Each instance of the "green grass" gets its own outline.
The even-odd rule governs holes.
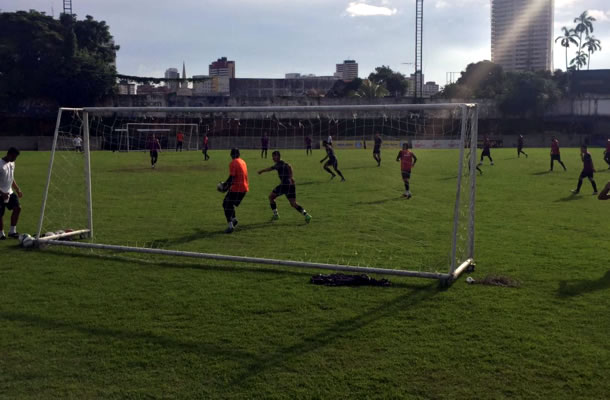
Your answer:
[[[444,292],[433,281],[391,277],[392,287],[328,288],[308,284],[310,276],[320,271],[57,248],[25,251],[13,241],[0,242],[0,399],[79,398],[452,398],[605,399],[610,391],[610,333],[609,204],[593,197],[587,181],[579,196],[571,196],[581,166],[577,149],[561,149],[568,171],[548,172],[548,149],[529,149],[529,159],[517,159],[513,148],[492,151],[496,165],[483,167],[484,175],[477,177],[476,280],[495,273],[521,282],[519,289],[467,284],[461,279]],[[267,196],[278,181],[276,172],[258,176],[255,171],[272,164],[253,151],[243,152],[249,167],[251,190],[237,212],[240,224],[233,235],[223,235],[222,197],[213,187],[228,176],[229,151],[214,151],[206,164],[197,153],[161,153],[158,169],[150,170],[147,154],[93,153],[95,241],[231,254],[426,270],[446,270],[455,179],[455,154],[449,151],[416,151],[419,161],[412,174],[412,200],[401,199],[402,185],[394,151],[383,151],[383,166],[377,169],[369,151],[339,151],[338,158],[347,182],[330,181],[318,162],[322,153],[306,158],[302,152],[282,152],[294,168],[299,202],[315,217],[308,226],[283,197],[278,200],[281,219],[271,224]],[[18,158],[16,178],[25,193],[20,232],[35,232],[49,153],[25,153]],[[610,178],[610,171],[602,170],[595,177],[600,188]],[[605,168],[599,154],[593,153],[598,168]]]

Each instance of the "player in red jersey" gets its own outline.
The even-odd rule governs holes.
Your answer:
[[[561,160],[560,152],[559,147],[559,142],[556,138],[555,136],[552,137],[551,148],[551,158],[550,171],[553,171],[553,165],[555,160],[556,160],[561,164],[565,171],[567,170],[564,164]]]
[[[184,135],[183,133],[179,131],[176,136],[176,152],[178,152],[178,149],[181,153],[183,148]]]
[[[207,133],[204,136],[203,140],[203,144],[202,151],[204,158],[205,161],[209,160],[210,158],[208,154],[209,146],[209,139]]]
[[[247,166],[244,160],[240,159],[240,152],[238,148],[233,148],[230,153],[232,160],[229,166],[230,171],[230,175],[224,184],[225,190],[229,189],[223,201],[223,207],[228,226],[224,233],[232,233],[235,227],[238,223],[235,212],[235,207],[238,207],[249,190]]]
[[[402,195],[408,199],[412,197],[410,190],[410,186],[409,182],[411,174],[411,170],[415,165],[417,161],[417,158],[414,153],[409,150],[409,146],[408,142],[404,142],[401,150],[398,154],[396,160],[401,162],[401,173],[402,177],[405,187],[405,193]]]
[[[597,188],[596,183],[593,178],[593,175],[595,171],[591,155],[587,150],[587,146],[582,144],[581,149],[581,158],[583,162],[583,169],[581,172],[578,182],[576,190],[572,190],[573,194],[578,194],[582,185],[583,180],[586,176],[591,183],[593,188],[593,194],[596,195],[597,193]]]

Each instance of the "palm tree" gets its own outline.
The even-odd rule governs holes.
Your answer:
[[[560,41],[561,46],[565,47],[566,72],[568,69],[568,49],[572,43],[578,47],[578,43],[576,40],[577,36],[575,30],[571,28],[569,29],[565,26],[561,28],[563,31],[563,36],[558,36],[555,40],[555,42]]]
[[[586,41],[587,42],[583,43],[583,47],[587,49],[588,53],[588,57],[587,70],[589,70],[591,55],[595,52],[602,49],[601,48],[600,41],[593,36],[588,36]]]
[[[574,23],[576,23],[575,32],[578,36],[579,42],[579,49],[582,50],[582,38],[584,33],[586,37],[593,32],[593,26],[592,22],[597,20],[593,17],[588,15],[588,11],[584,10],[581,15],[574,19]]]
[[[570,65],[574,68],[578,70],[585,65],[587,65],[588,55],[581,50],[578,50],[575,57],[570,61]]]
[[[365,78],[362,83],[358,90],[350,93],[350,96],[356,97],[371,98],[384,97],[389,95],[389,91],[383,86],[375,83]]]

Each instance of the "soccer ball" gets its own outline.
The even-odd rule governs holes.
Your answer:
[[[471,284],[475,282],[475,280],[471,277],[467,277],[466,280],[467,283]]]
[[[35,243],[35,239],[29,235],[26,237],[25,237],[22,243],[22,246],[25,248],[29,248],[33,247]]]
[[[20,234],[18,240],[19,240],[19,244],[22,245],[23,245],[24,240],[29,237],[32,237],[29,234],[25,233],[24,234]]]
[[[228,188],[226,186],[225,182],[219,182],[217,185],[217,190],[220,192],[226,192]]]

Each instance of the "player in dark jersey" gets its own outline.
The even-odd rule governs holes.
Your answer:
[[[312,139],[309,135],[305,137],[306,154],[308,155],[312,154]]]
[[[523,151],[524,141],[523,135],[519,135],[518,140],[518,146],[517,151],[518,149],[518,159],[520,156],[520,154],[524,154],[527,159],[528,157],[528,155]]]
[[[158,154],[161,150],[160,142],[159,141],[154,134],[153,134],[149,141],[148,146],[149,144],[149,151],[151,162],[151,168],[155,169],[158,159]]]
[[[265,172],[269,172],[275,170],[278,172],[280,183],[277,187],[275,187],[269,195],[270,206],[273,212],[272,220],[278,220],[279,216],[275,199],[284,194],[292,206],[305,217],[306,224],[310,222],[312,218],[303,207],[296,202],[296,186],[293,177],[293,171],[291,165],[280,159],[282,158],[279,151],[274,151],[272,154],[272,158],[275,163],[273,166],[258,171],[259,175]]]
[[[608,169],[610,169],[610,139],[608,139],[606,145],[606,147],[604,153],[604,161],[609,165]]]
[[[378,131],[375,135],[374,142],[373,157],[376,161],[379,167],[381,163],[380,151],[382,142],[382,140]]]
[[[483,165],[483,159],[486,155],[488,157],[492,166],[494,165],[493,161],[490,155],[491,142],[487,136],[485,136],[483,143],[483,151],[482,151],[480,160],[479,165]]]
[[[593,193],[594,195],[598,193],[596,183],[593,178],[593,175],[595,171],[591,155],[587,150],[587,146],[582,144],[581,149],[581,158],[583,162],[583,169],[581,172],[578,182],[576,190],[572,190],[572,193],[577,194],[579,193],[584,178],[587,177],[591,183],[593,188]]]
[[[397,156],[396,161],[401,161],[401,173],[405,188],[405,193],[402,195],[408,199],[412,197],[410,190],[410,186],[409,182],[411,174],[411,170],[417,162],[417,158],[414,153],[409,150],[409,146],[408,142],[404,142],[402,148],[399,152]]]
[[[202,152],[205,161],[209,160],[210,158],[208,154],[209,146],[209,139],[207,133],[204,135],[203,142]]]
[[[560,152],[559,147],[559,142],[554,135],[552,138],[551,146],[551,150],[550,155],[551,153],[550,171],[553,171],[553,165],[555,160],[556,160],[561,164],[565,171],[567,170],[564,164],[561,160]]]
[[[267,158],[267,153],[269,145],[269,136],[268,138],[266,131],[261,138],[261,157],[262,159],[264,154],[264,158]]]
[[[341,181],[345,181],[345,179],[341,172],[338,169],[338,162],[331,144],[330,145],[327,141],[323,141],[323,146],[325,147],[327,155],[319,162],[322,163],[328,159],[328,160],[323,166],[326,171],[331,175],[331,179],[335,178],[336,175],[329,168],[331,165],[338,175],[342,178]]]

